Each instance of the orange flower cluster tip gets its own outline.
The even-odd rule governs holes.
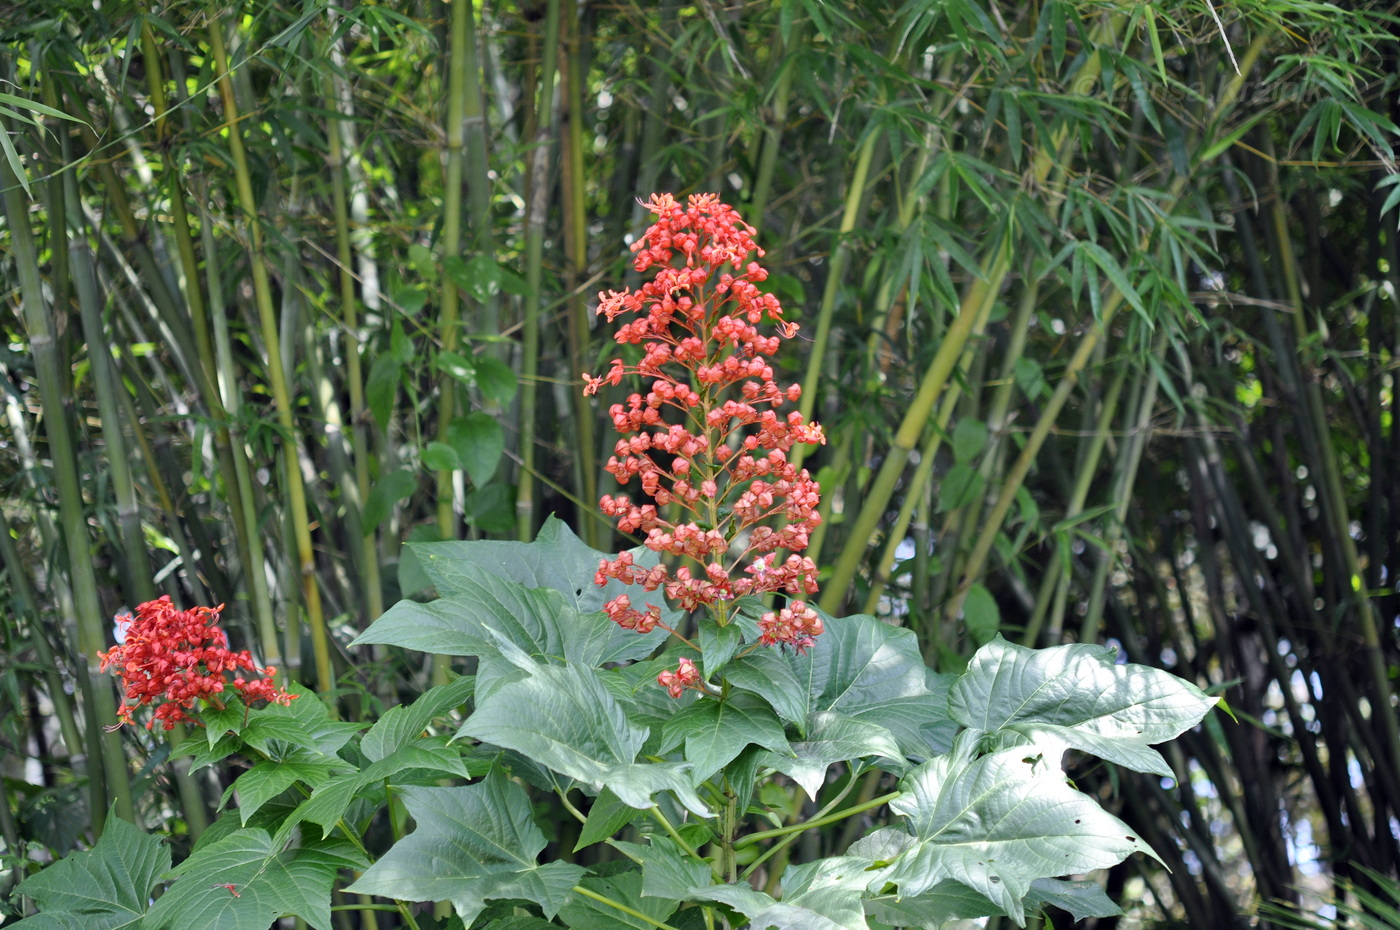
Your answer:
[[[146,728],[151,729],[158,720],[167,731],[182,722],[199,723],[187,714],[201,698],[220,708],[224,705],[221,696],[229,683],[248,705],[261,699],[286,705],[297,696],[276,688],[273,683],[274,667],[258,668],[248,651],[233,652],[228,649],[227,634],[215,624],[222,607],[198,607],[183,611],[174,608],[169,595],[138,605],[135,617],[118,617],[118,625],[125,628],[124,642],[100,655],[102,672],[112,668],[120,675],[126,693],[117,713],[122,724],[133,723],[132,714],[137,708],[160,702]],[[245,678],[240,672],[251,672],[256,678]]]
[[[781,415],[776,408],[800,399],[800,387],[776,385],[769,358],[798,327],[785,319],[778,299],[757,287],[767,276],[750,226],[714,194],[693,195],[683,207],[670,194],[657,194],[643,204],[657,219],[632,248],[637,271],[657,271],[638,291],[602,292],[597,312],[611,321],[630,313],[615,335],[617,343],[641,348],[641,358],[634,365],[618,357],[603,376],[584,375],[586,394],[638,374],[648,388],[609,408],[613,424],[622,435],[606,468],[624,485],[636,477],[650,502],[638,503],[627,495],[603,496],[600,507],[624,532],[645,534],[648,549],[682,556],[687,563],[674,568],[637,566],[628,553],[602,563],[595,579],[600,586],[612,577],[649,591],[662,590],[683,610],[707,605],[722,625],[732,619],[723,604],[736,598],[780,591],[799,598],[816,592],[816,565],[799,553],[818,524],[819,487],[806,470],[794,469],[787,456],[794,444],[824,444],[822,429],[794,411]],[[781,614],[767,614],[760,623],[765,643],[807,648],[822,631],[821,620],[799,601]],[[624,627],[646,632],[660,624],[660,608],[652,603],[639,612],[625,594],[605,605],[610,618]],[[661,683],[671,691],[700,684],[684,667]],[[764,323],[774,324],[776,335],[761,332]]]

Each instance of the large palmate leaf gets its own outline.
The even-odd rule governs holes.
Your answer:
[[[670,900],[708,901],[724,904],[748,916],[752,930],[868,930],[862,900],[871,884],[884,884],[882,867],[872,868],[869,857],[835,857],[789,867],[784,874],[782,901],[755,890],[745,882],[734,884],[712,884],[712,873],[707,865],[684,854],[675,843],[663,837],[652,836],[649,846],[619,841],[612,844],[629,856],[642,862],[642,894]]]
[[[818,712],[810,715],[808,740],[790,744],[788,753],[765,753],[761,758],[761,763],[792,777],[813,799],[825,780],[826,772],[832,764],[870,757],[882,759],[881,767],[902,775],[907,764],[893,735],[883,727],[831,712]]]
[[[115,816],[109,816],[102,836],[92,849],[73,853],[23,881],[16,890],[17,894],[31,897],[41,912],[12,925],[23,930],[133,930],[140,925],[161,875],[170,868],[170,851],[159,838],[146,835],[133,825]]]
[[[651,835],[647,845],[615,840],[611,845],[642,864],[643,883],[641,893],[645,896],[652,896],[675,900],[685,900],[697,889],[706,887],[710,884],[713,873],[708,865],[685,854],[676,842],[664,836]]]
[[[867,914],[883,923],[924,930],[939,930],[947,921],[1005,914],[1002,910],[982,895],[956,881],[945,879],[928,891],[914,896],[884,895],[864,900]],[[1122,912],[1095,882],[1040,879],[1034,881],[1023,902],[1027,913],[1052,905],[1068,911],[1076,922],[1089,917],[1121,916]]]
[[[456,738],[467,736],[514,751],[557,772],[601,790],[606,785],[623,802],[639,810],[650,807],[657,792],[672,790],[683,805],[698,814],[708,815],[708,808],[692,790],[688,763],[634,763],[637,754],[647,737],[647,731],[630,723],[621,707],[591,670],[573,665],[559,666],[538,664],[506,644],[507,659],[517,666],[516,677],[502,679],[487,695],[478,695],[477,709],[456,733]]]
[[[540,905],[547,917],[553,918],[585,871],[582,867],[558,861],[540,865],[535,861],[547,842],[533,820],[530,802],[522,788],[496,769],[482,781],[471,786],[439,788],[404,788],[400,796],[418,828],[397,843],[346,890],[412,901],[450,900],[464,924],[469,926],[490,899],[525,899]]]
[[[1065,746],[1048,741],[1039,746],[1022,746],[976,756],[978,732],[968,731],[959,736],[952,752],[924,763],[901,782],[902,794],[890,807],[905,818],[905,828],[914,841],[896,857],[887,879],[899,886],[902,895],[921,895],[945,879],[956,880],[988,898],[1019,923],[1024,922],[1024,900],[1035,880],[1111,866],[1137,851],[1156,856],[1128,827],[1087,796],[1070,787],[1057,763]]]
[[[390,608],[351,644],[382,643],[440,655],[498,656],[498,635],[533,657],[545,660],[573,662],[588,666],[639,659],[651,653],[667,634],[660,627],[648,635],[626,630],[609,621],[601,612],[580,613],[562,593],[549,588],[529,588],[466,563],[461,566],[450,595],[425,604],[403,599]]]
[[[552,516],[544,524],[532,543],[501,541],[457,541],[408,544],[424,571],[441,596],[469,594],[469,584],[489,574],[533,589],[557,590],[578,614],[599,613],[606,602],[626,592],[639,610],[652,603],[661,608],[665,625],[675,628],[682,615],[667,605],[659,592],[649,593],[612,578],[602,587],[592,582],[602,560],[614,556],[594,549],[580,540],[565,523]],[[631,551],[636,565],[650,567],[658,563],[660,555],[641,546]],[[666,637],[663,630],[645,636],[631,632],[618,639],[642,640],[654,648]]]
[[[751,915],[752,926],[756,928],[770,925],[783,930],[868,930],[862,900],[870,885],[883,885],[883,869],[871,868],[868,861],[859,857],[841,856],[790,866],[783,875],[782,902]]]
[[[622,593],[641,594],[635,589],[613,579],[605,587],[592,584],[602,558],[612,557],[590,547],[579,539],[565,523],[551,515],[531,543],[501,541],[457,541],[408,544],[441,596],[464,593],[459,586],[464,582],[479,580],[481,571],[518,583],[527,588],[547,588],[560,592],[579,613],[600,612],[605,602]],[[633,550],[636,563],[645,567],[656,564],[660,556],[644,548]]]
[[[905,754],[922,758],[947,749],[957,728],[947,711],[947,695],[952,677],[935,675],[927,669],[913,631],[891,626],[867,615],[826,620],[826,632],[802,655],[776,649],[762,649],[730,663],[725,672],[732,683],[768,699],[779,714],[807,734],[813,713],[835,713],[858,722],[875,724],[892,734]]]
[[[968,727],[985,731],[1011,730],[1033,741],[1044,734],[1128,768],[1170,777],[1174,773],[1151,744],[1168,741],[1199,722],[1217,701],[1183,679],[1147,666],[1114,664],[1115,650],[1081,643],[1037,650],[1014,645],[999,636],[979,650],[950,692],[949,708],[956,721]]]
[[[283,845],[261,829],[239,829],[200,847],[170,873],[178,878],[148,912],[142,930],[206,927],[222,930],[264,930],[278,918],[285,915],[300,917],[317,930],[331,930],[330,895],[339,869],[364,867],[365,861],[354,847],[343,841],[306,839],[303,843]]]

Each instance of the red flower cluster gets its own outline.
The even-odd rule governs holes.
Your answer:
[[[603,496],[600,507],[626,532],[644,534],[650,550],[684,556],[693,564],[675,568],[636,566],[628,553],[602,563],[595,579],[600,586],[612,577],[649,591],[662,590],[682,609],[709,606],[721,626],[733,619],[725,603],[744,596],[780,592],[799,597],[817,592],[815,564],[794,553],[775,566],[777,551],[800,552],[818,524],[819,487],[805,470],[794,469],[786,455],[795,444],[824,444],[822,429],[794,411],[782,416],[773,408],[800,399],[799,386],[779,387],[768,359],[798,327],[785,319],[778,299],[756,287],[768,274],[750,255],[764,256],[753,240],[754,230],[714,194],[692,195],[683,208],[670,194],[659,194],[643,205],[658,218],[633,248],[637,271],[656,268],[656,277],[636,291],[602,293],[597,311],[611,322],[626,311],[636,315],[614,335],[619,344],[641,346],[643,355],[635,365],[615,358],[605,376],[583,375],[588,395],[633,373],[649,380],[650,388],[609,409],[614,425],[622,435],[606,468],[624,484],[637,477],[652,503],[636,504],[628,495]],[[763,617],[764,642],[806,648],[821,631],[821,621],[799,601],[790,609]],[[625,594],[605,605],[609,617],[626,628],[647,632],[660,623],[660,609],[654,604],[639,612]],[[700,682],[686,667],[663,674],[662,685],[673,693]],[[763,335],[757,327],[766,320],[776,323],[778,335]],[[679,514],[672,522],[662,515],[668,504]]]
[[[235,674],[231,684],[247,705],[261,699],[286,705],[297,696],[278,689],[273,684],[274,667],[258,668],[247,650],[235,653],[227,649],[227,634],[215,624],[222,607],[198,607],[185,611],[176,610],[168,595],[138,606],[135,617],[118,617],[118,624],[125,627],[125,642],[100,655],[102,672],[114,667],[122,679],[126,696],[117,712],[122,724],[133,723],[133,710],[160,701],[152,720],[147,723],[148,730],[159,720],[168,731],[181,722],[199,723],[187,714],[201,698],[218,707],[224,706],[219,696],[226,688],[225,673]],[[238,673],[240,669],[261,677],[249,680]]]

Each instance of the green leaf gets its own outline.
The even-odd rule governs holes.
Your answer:
[[[698,632],[703,671],[707,678],[713,678],[719,674],[743,643],[743,632],[738,623],[733,622],[721,627],[712,617],[704,616],[698,622]]]
[[[953,433],[951,443],[956,463],[966,464],[976,457],[986,446],[989,434],[986,424],[979,420],[964,417],[960,419]]]
[[[102,835],[91,850],[71,853],[21,882],[14,893],[32,898],[41,914],[13,923],[13,927],[37,930],[133,930],[141,924],[152,894],[171,862],[169,849],[159,838],[146,835],[135,826],[110,814]]]
[[[496,479],[482,487],[475,488],[468,493],[464,502],[465,520],[485,533],[511,533],[515,527],[515,488],[503,480]]]
[[[775,649],[763,649],[730,663],[726,675],[733,684],[766,698],[781,717],[795,724],[804,735],[811,731],[810,715],[833,711],[858,722],[873,724],[891,732],[905,755],[924,757],[949,747],[957,727],[947,710],[947,692],[952,677],[935,675],[926,668],[917,639],[911,630],[893,627],[865,614],[839,619],[826,619],[825,632],[803,656]]]
[[[265,804],[299,782],[314,788],[325,782],[338,767],[343,768],[346,764],[337,765],[330,762],[268,762],[260,763],[244,773],[225,791],[222,803],[226,803],[230,796],[237,792],[239,817],[245,827],[250,818]]]
[[[1090,881],[1068,881],[1046,878],[1035,880],[1025,900],[1028,908],[1052,905],[1070,913],[1076,922],[1092,917],[1108,917],[1119,916],[1124,913],[1107,895],[1097,883]]]
[[[1042,368],[1039,363],[1029,358],[1023,357],[1016,360],[1014,368],[1014,376],[1018,386],[1028,399],[1035,400],[1039,399],[1046,386]]]
[[[143,930],[204,927],[226,930],[263,930],[284,915],[300,917],[317,930],[331,930],[330,892],[341,868],[362,868],[366,862],[354,847],[343,841],[304,841],[299,844],[274,843],[270,835],[262,829],[241,829],[201,847],[170,873],[179,878],[151,908],[143,924]]]
[[[670,789],[685,807],[705,817],[710,812],[691,787],[688,763],[632,764],[648,733],[630,723],[620,706],[590,669],[572,665],[560,666],[540,665],[519,654],[510,657],[524,677],[504,678],[486,694],[478,693],[476,710],[458,732],[455,738],[470,737],[520,753],[558,773],[590,785],[596,790],[609,787],[624,803],[641,810],[652,806],[654,794]]]
[[[429,603],[400,600],[351,643],[382,643],[442,655],[499,656],[501,639],[541,661],[569,661],[589,668],[648,656],[668,634],[660,627],[647,635],[621,629],[600,612],[577,613],[559,592],[546,588],[529,589],[466,563],[455,564],[451,578],[444,576],[437,546],[413,546],[427,574],[441,592],[447,585],[452,594]],[[477,690],[485,690],[486,681],[478,681]]]
[[[379,429],[384,432],[387,428],[402,372],[402,363],[389,352],[376,357],[371,366],[366,385],[366,401]]]
[[[615,930],[619,928],[637,928],[641,930],[651,930],[656,926],[655,922],[665,921],[678,908],[678,900],[668,900],[652,896],[642,897],[643,877],[641,871],[633,869],[608,876],[588,875],[579,884],[583,887],[646,915],[652,922],[646,921],[587,896],[572,893],[560,911],[560,916],[573,930]]]
[[[779,755],[791,755],[782,725],[767,702],[754,695],[739,692],[724,701],[702,698],[666,721],[663,728],[664,742],[685,740],[684,759],[694,767],[693,779],[698,784],[720,770],[750,744],[757,744]]]
[[[518,382],[515,372],[501,360],[489,355],[483,355],[475,358],[477,384],[484,397],[500,406],[508,404],[514,397],[518,389]]]
[[[886,728],[868,722],[858,721],[838,713],[816,712],[809,719],[810,729],[807,741],[790,744],[791,754],[767,753],[762,758],[761,763],[787,775],[800,784],[811,799],[815,799],[831,764],[873,757],[887,760],[883,767],[902,775],[907,764],[895,738]]]
[[[547,842],[533,820],[531,806],[523,788],[495,769],[482,781],[471,786],[404,788],[400,796],[418,827],[401,840],[346,890],[353,893],[372,894],[412,901],[450,900],[464,924],[470,925],[489,899],[524,899],[537,903],[551,920],[586,870],[558,860],[541,865],[535,861]]]
[[[641,860],[643,881],[641,895],[660,897],[678,901],[688,899],[694,891],[708,886],[713,879],[709,865],[686,854],[676,842],[664,836],[651,835],[647,846],[618,840],[612,844],[621,851]]]
[[[467,778],[470,774],[460,752],[449,745],[446,736],[418,737],[398,747],[360,771],[326,781],[287,815],[277,834],[278,838],[288,837],[297,823],[310,822],[321,825],[323,837],[344,817],[351,803],[366,789],[378,791],[385,781],[396,781],[396,776],[409,771],[422,771],[441,776],[448,775]]]
[[[485,926],[484,930],[557,930],[557,925],[532,916],[511,916],[496,920]]]
[[[372,485],[362,516],[362,532],[367,536],[376,531],[388,516],[396,503],[412,495],[416,488],[417,482],[415,475],[406,469],[400,469],[383,476]]]
[[[978,472],[968,464],[958,463],[951,467],[940,484],[939,501],[939,511],[946,513],[968,505],[981,494],[984,486],[984,480]]]
[[[864,903],[868,914],[876,920],[895,926],[938,930],[948,921],[958,919],[972,919],[985,916],[999,916],[1005,913],[985,897],[957,881],[945,879],[929,890],[919,895],[887,895],[867,899]]]
[[[952,687],[948,704],[954,718],[965,726],[984,731],[1011,730],[1034,742],[1046,735],[1081,750],[1138,771],[1173,777],[1175,773],[1150,745],[1170,740],[1199,722],[1217,701],[1183,679],[1145,665],[1115,665],[1116,650],[1088,644],[1074,644],[1039,650],[1013,645],[999,636],[976,653],[965,672]]]
[[[315,693],[294,682],[286,688],[296,698],[288,705],[270,704],[254,713],[240,735],[244,742],[275,760],[286,756],[285,746],[296,747],[337,762],[337,753],[362,726],[356,723],[331,720],[327,707]]]
[[[463,676],[451,682],[429,689],[408,705],[399,705],[389,709],[379,718],[362,739],[360,749],[369,760],[378,762],[399,749],[421,739],[425,731],[434,720],[466,702],[471,696],[475,682],[471,676]]]
[[[1092,241],[1080,241],[1079,248],[1107,277],[1128,302],[1150,325],[1153,321],[1142,301],[1141,297],[1116,259],[1103,247]]]
[[[999,633],[1000,617],[999,608],[994,598],[985,586],[979,583],[973,585],[968,591],[962,609],[962,618],[966,628],[973,641],[979,645],[985,644]]]
[[[597,796],[582,827],[579,838],[574,848],[575,852],[586,847],[608,839],[639,816],[637,810],[621,802],[610,789],[604,788]]]
[[[430,471],[449,471],[459,469],[463,466],[455,448],[445,443],[434,441],[427,444],[422,450],[421,459],[424,467]]]
[[[1015,747],[977,756],[978,733],[964,732],[949,754],[929,760],[901,781],[902,796],[891,802],[891,809],[905,818],[905,828],[918,841],[895,860],[886,879],[900,887],[901,895],[920,895],[947,879],[957,880],[989,899],[1019,923],[1024,922],[1024,901],[1034,880],[1112,866],[1136,851],[1157,857],[1122,821],[1103,810],[1090,798],[1070,787],[1057,763],[1064,747],[1061,743]]]
[[[231,734],[225,734],[217,740],[213,746],[209,746],[203,741],[196,738],[185,739],[172,753],[172,758],[178,758],[185,755],[191,756],[191,772],[219,763],[242,749],[243,744],[239,737]]]
[[[459,580],[478,582],[483,573],[518,583],[528,588],[547,588],[559,591],[579,613],[599,612],[607,601],[623,593],[632,594],[634,608],[644,601],[661,607],[663,619],[674,628],[680,621],[679,613],[670,609],[658,593],[648,601],[644,592],[613,579],[603,586],[593,585],[592,580],[602,559],[612,557],[583,543],[563,521],[551,516],[545,522],[533,542],[475,541],[458,541],[416,544],[411,547],[418,556],[441,594],[462,593],[457,587]],[[642,547],[632,550],[636,565],[648,568],[658,563],[659,555]],[[636,658],[648,654],[662,639],[658,639]]]
[[[449,440],[456,451],[465,471],[475,485],[482,486],[490,481],[496,470],[504,450],[504,434],[498,419],[478,410],[457,419],[449,426],[448,433]]]
[[[867,860],[858,857],[840,856],[789,866],[783,875],[783,901],[750,915],[752,927],[776,926],[780,930],[868,930],[862,900],[868,886],[885,884],[880,869],[870,869]]]
[[[456,352],[446,351],[441,351],[436,358],[436,366],[439,371],[453,378],[468,388],[475,387],[477,382],[475,361]]]
[[[207,705],[200,711],[199,718],[204,724],[205,740],[211,749],[224,737],[229,734],[238,735],[243,728],[248,712],[240,697],[235,693],[226,695],[223,708]]]

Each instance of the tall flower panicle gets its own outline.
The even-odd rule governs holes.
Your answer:
[[[819,487],[806,470],[795,469],[787,457],[794,444],[824,444],[822,428],[778,407],[800,400],[799,386],[778,386],[769,358],[797,331],[775,296],[758,289],[768,272],[754,259],[764,255],[753,239],[754,230],[714,194],[692,195],[683,207],[670,194],[657,194],[643,204],[657,219],[633,247],[635,269],[656,274],[637,290],[601,292],[597,313],[612,322],[627,314],[614,337],[619,344],[640,347],[642,357],[633,364],[616,357],[604,375],[583,375],[587,395],[632,375],[640,376],[645,387],[608,411],[620,438],[606,468],[624,485],[636,479],[649,503],[624,494],[603,496],[600,506],[624,532],[641,534],[650,550],[682,556],[677,568],[636,566],[628,552],[601,564],[595,580],[601,585],[612,579],[663,593],[682,609],[708,608],[721,626],[732,620],[731,602],[740,597],[780,592],[798,599],[817,592],[815,564],[800,554],[818,524]],[[820,618],[799,599],[787,608],[761,618],[762,642],[806,649],[822,631]],[[647,631],[661,624],[658,606],[640,612],[624,594],[605,605],[609,617],[626,628]],[[685,687],[704,688],[693,667],[665,673],[661,684],[676,695]]]
[[[198,722],[187,714],[200,698],[222,708],[225,689],[230,685],[248,705],[259,699],[286,705],[297,696],[274,687],[275,667],[258,668],[248,651],[231,652],[226,634],[216,623],[222,607],[198,607],[182,611],[174,608],[169,595],[138,605],[135,617],[117,617],[118,629],[125,629],[122,643],[100,655],[102,672],[112,668],[121,676],[125,697],[117,713],[121,724],[133,723],[132,713],[140,707],[160,702],[146,728],[151,729],[158,720],[167,731],[182,722]]]

